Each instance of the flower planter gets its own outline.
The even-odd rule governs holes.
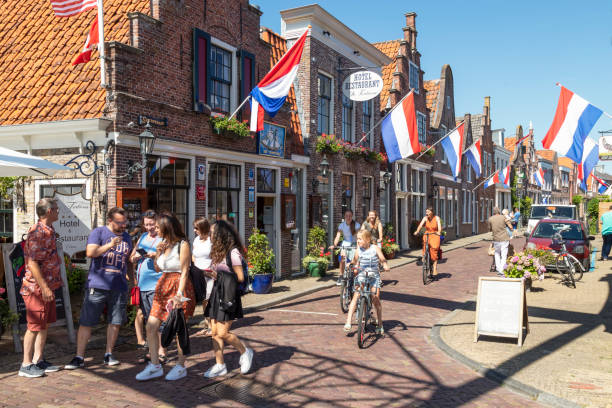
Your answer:
[[[396,255],[396,252],[390,252],[392,253],[384,254],[386,259],[394,259]]]
[[[267,294],[271,289],[274,275],[270,273],[271,274],[261,274],[253,275],[252,282],[252,287],[253,293],[258,294]]]
[[[313,277],[324,277],[326,274],[326,268],[321,265],[317,262],[310,262],[308,265],[308,271],[310,276]]]

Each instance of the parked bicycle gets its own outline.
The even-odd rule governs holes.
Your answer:
[[[352,274],[353,267],[352,262],[347,262],[341,277],[340,305],[343,313],[348,313],[350,303],[354,293],[353,272]]]
[[[562,281],[569,286],[570,285],[576,288],[575,282],[580,280],[585,272],[584,267],[580,261],[567,251],[566,242],[560,233],[570,228],[568,226],[556,232],[553,236],[552,245],[560,245],[561,249],[557,254],[556,259],[556,269],[563,277]]]

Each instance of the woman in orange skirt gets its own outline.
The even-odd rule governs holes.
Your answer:
[[[440,246],[441,223],[439,217],[434,215],[433,209],[430,206],[426,211],[426,215],[417,228],[414,234],[416,236],[424,225],[427,233],[434,233],[432,234],[423,236],[423,252],[424,254],[426,240],[428,240],[430,254],[430,258],[433,263],[433,279],[437,281],[437,264]]]
[[[191,260],[190,246],[186,238],[180,223],[174,215],[169,213],[161,213],[156,220],[156,226],[159,236],[164,240],[158,245],[155,261],[155,269],[164,273],[157,283],[150,315],[146,326],[151,360],[145,369],[136,376],[137,380],[142,381],[160,377],[165,373],[159,362],[158,349],[159,338],[157,333],[161,324],[168,316],[167,305],[174,307],[182,307],[186,319],[193,315],[195,307],[195,296],[192,283],[189,277],[189,267]],[[178,364],[166,375],[165,379],[171,381],[186,377],[187,373],[185,366],[185,357],[178,341],[177,340],[178,358]]]

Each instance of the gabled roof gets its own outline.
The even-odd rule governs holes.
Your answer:
[[[261,36],[262,40],[271,45],[270,60],[270,67],[277,63],[280,59],[287,51],[287,47],[286,40],[280,35],[265,27],[261,27]],[[290,126],[291,130],[298,140],[302,141],[302,135],[297,106],[296,93],[292,84],[287,99],[291,112]]]
[[[470,119],[472,131],[472,137],[474,142],[481,139],[484,135],[484,131],[483,127],[485,118],[485,115],[481,114],[474,114],[476,115],[471,115]]]
[[[100,86],[99,60],[95,51],[90,62],[73,67],[71,63],[83,48],[91,25],[98,14],[95,9],[67,18],[55,17],[49,1],[35,0],[21,0],[4,3],[0,10],[0,93],[0,125],[93,118],[101,117],[104,108],[105,92]],[[149,12],[149,0],[105,0],[104,5],[105,27],[105,42],[117,41],[127,44],[130,24],[126,14],[132,11]]]
[[[393,74],[396,69],[396,64],[395,57],[397,56],[399,49],[401,40],[392,40],[378,43],[373,43],[372,45],[379,49],[383,53],[393,60],[390,64],[382,67],[383,88],[380,94],[380,110],[387,108],[387,105],[389,97],[389,91],[393,85]]]
[[[571,170],[573,170],[575,163],[574,161],[569,158],[565,157],[558,157],[558,164],[559,166],[563,166],[568,168]]]
[[[430,113],[431,123],[433,123],[437,113],[438,101],[440,94],[440,79],[424,81],[424,87],[426,91],[426,106]]]
[[[536,150],[536,155],[540,157],[553,163],[555,162],[555,160],[556,152],[551,150]]]

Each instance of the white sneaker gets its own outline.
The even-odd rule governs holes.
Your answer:
[[[225,364],[216,364],[211,367],[204,373],[204,377],[209,378],[213,378],[219,376],[226,375],[227,373],[227,369]]]
[[[244,374],[248,373],[251,368],[253,357],[254,354],[252,349],[245,347],[245,351],[240,357],[239,361],[241,368],[241,373]]]
[[[150,379],[158,378],[163,376],[163,368],[159,365],[155,365],[149,362],[145,369],[136,375],[136,380],[141,381],[152,380]]]
[[[179,364],[175,365],[165,377],[166,380],[170,381],[174,381],[183,378],[187,376],[187,372],[186,368]]]

